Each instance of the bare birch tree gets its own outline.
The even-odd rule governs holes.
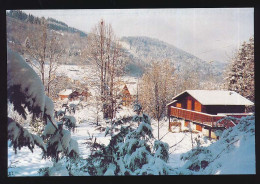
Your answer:
[[[25,52],[27,52],[32,59],[26,60],[29,61],[32,66],[37,69],[40,74],[41,79],[44,86],[45,86],[45,78],[44,73],[45,75],[45,68],[47,52],[47,24],[45,19],[44,18],[41,20],[41,24],[40,26],[36,25],[32,25],[34,29],[34,31],[30,34],[28,34],[28,36],[25,41],[24,48],[25,48]]]
[[[64,51],[64,49],[62,49],[62,45],[61,42],[56,34],[52,31],[53,32],[48,32],[47,22],[43,17],[40,25],[30,25],[35,29],[27,37],[24,44],[24,51],[28,54],[30,59],[27,60],[37,71],[40,75],[42,82],[45,87],[46,92],[47,90],[47,95],[50,96],[51,85],[55,77],[55,73],[58,66],[58,63]],[[49,75],[45,76],[46,72]],[[49,64],[48,68],[47,64]]]
[[[150,69],[143,75],[142,80],[140,86],[140,101],[144,109],[144,111],[151,115],[151,117],[155,118],[157,120],[158,126],[158,140],[159,138],[160,120],[165,114],[166,116],[166,105],[171,99],[173,95],[174,91],[174,68],[168,60],[166,60],[162,62],[153,62]]]
[[[59,65],[58,64],[61,57],[64,52],[64,49],[62,49],[60,40],[57,37],[57,35],[53,34],[50,39],[49,44],[48,50],[49,58],[48,78],[47,89],[47,95],[50,96],[51,94],[51,90],[50,92],[51,86],[56,76],[55,75],[57,69]]]
[[[88,41],[87,52],[86,57],[91,60],[95,67],[97,72],[98,72],[98,76],[100,84],[100,95],[103,107],[102,109],[104,118],[113,118],[115,114],[117,94],[115,90],[116,86],[116,80],[122,76],[124,69],[125,64],[123,56],[123,52],[120,44],[116,37],[110,24],[107,25],[102,19],[92,30],[88,37]]]

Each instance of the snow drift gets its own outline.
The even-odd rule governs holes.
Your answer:
[[[182,154],[181,158],[187,161],[184,166],[180,170],[180,174],[256,174],[255,165],[255,116],[248,116],[246,117],[242,117],[239,124],[237,126],[224,130],[219,140],[207,147],[199,147],[188,152],[184,154]]]

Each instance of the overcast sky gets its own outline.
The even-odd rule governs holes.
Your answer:
[[[36,16],[43,16],[46,18],[51,17],[64,22],[70,26],[88,32],[95,26],[100,19],[104,19],[107,23],[111,23],[116,35],[120,37],[125,36],[146,36],[159,39],[191,53],[200,58],[207,61],[215,60],[222,61],[227,61],[243,41],[247,41],[254,33],[254,8],[212,8],[204,9],[199,9],[106,9],[67,10],[25,10],[26,13],[30,13]]]

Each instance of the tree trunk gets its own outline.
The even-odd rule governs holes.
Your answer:
[[[50,88],[51,76],[52,64],[52,60],[51,62],[52,58],[50,58],[49,72],[48,80],[47,89],[47,96],[50,96]]]
[[[44,75],[44,61],[41,61],[41,74],[42,82],[45,89]]]
[[[158,121],[158,140],[160,140],[159,137],[159,118]]]
[[[189,125],[190,125],[190,129],[189,127],[191,135],[191,140],[192,148],[193,150],[193,138],[192,134],[191,121]]]

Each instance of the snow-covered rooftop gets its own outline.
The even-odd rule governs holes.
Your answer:
[[[137,84],[127,84],[128,89],[131,95],[136,95],[137,93]]]
[[[72,93],[72,89],[65,89],[61,91],[60,90],[59,95],[70,95]]]
[[[128,83],[126,84],[125,83],[119,86],[120,91],[121,89],[122,91],[125,86],[126,85],[129,91],[131,95],[137,95],[137,84],[130,84]]]
[[[172,100],[176,99],[178,97],[183,94],[187,92],[189,94],[203,105],[254,105],[254,103],[244,97],[233,91],[215,90],[187,90],[179,94],[172,98]]]

